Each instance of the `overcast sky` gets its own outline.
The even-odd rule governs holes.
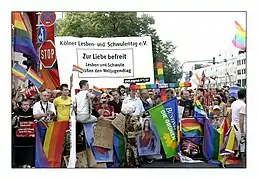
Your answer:
[[[173,44],[177,46],[177,48],[174,54],[175,58],[182,62],[187,61],[191,61],[212,60],[213,57],[218,57],[220,53],[223,56],[229,57],[232,54],[236,54],[237,50],[231,42],[233,37],[235,33],[235,26],[234,22],[235,20],[246,30],[246,16],[244,12],[148,12],[148,14],[153,16],[155,20],[155,27],[161,39],[165,41],[169,40],[173,42]],[[187,64],[184,66],[184,70],[188,70],[192,68],[192,64]],[[57,18],[61,18],[62,14],[57,12]]]

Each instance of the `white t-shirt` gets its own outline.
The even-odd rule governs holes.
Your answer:
[[[44,104],[44,103],[40,103],[41,101],[37,102],[36,102],[33,107],[33,115],[40,115],[44,114],[48,111],[50,111],[54,112],[55,116],[56,114],[56,112],[54,104],[50,102],[48,102]],[[46,117],[42,117],[41,120],[44,120],[45,118]],[[42,106],[40,105],[42,104]]]
[[[92,98],[95,96],[88,91],[86,90],[84,91],[80,91],[76,96],[76,101],[77,107],[76,112],[79,114],[91,114],[90,109],[89,109],[91,105],[91,102],[89,102],[88,98]]]
[[[245,115],[246,113],[246,105],[244,101],[237,99],[239,100],[234,101],[231,106],[232,114],[232,121],[231,125],[235,125],[239,130],[240,131],[239,117],[240,113]],[[244,120],[244,129],[246,129],[246,117]]]
[[[130,96],[128,97],[123,100],[122,106],[122,110],[124,105],[125,106],[127,104],[133,104],[135,107],[136,108],[134,113],[133,114],[135,115],[139,115],[145,111],[145,109],[144,109],[142,101],[141,102],[140,98],[136,97],[137,98],[131,98]]]

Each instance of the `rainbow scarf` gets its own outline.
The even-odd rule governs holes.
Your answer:
[[[74,65],[73,66],[73,67],[72,71],[76,71],[82,73],[84,72],[84,69],[78,66]]]
[[[32,39],[28,30],[24,22],[21,12],[13,12],[12,15],[14,26],[13,40],[14,42],[14,51],[17,52],[23,53],[29,55],[37,62],[38,62],[38,56],[32,42]]]
[[[232,41],[232,42],[236,48],[238,48],[242,50],[246,50],[246,31],[242,28],[240,24],[237,23],[237,21],[235,21],[236,31],[235,35]]]
[[[26,76],[26,78],[32,82],[39,90],[41,87],[44,82],[42,78],[34,71],[30,68],[27,73]]]
[[[37,123],[36,140],[36,157],[35,161],[36,167],[41,168],[51,167],[55,167],[57,168],[61,166],[61,160],[62,156],[64,139],[66,131],[69,127],[68,125],[68,121],[60,121],[46,123],[46,122],[41,121]]]
[[[26,76],[25,78],[27,71],[28,70],[26,70],[21,66],[19,64],[15,63],[12,69],[12,74],[21,80],[24,81],[26,80]]]

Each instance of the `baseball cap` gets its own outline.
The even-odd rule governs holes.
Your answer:
[[[217,105],[216,104],[213,108],[213,110],[217,110],[216,109],[220,110],[220,107]]]

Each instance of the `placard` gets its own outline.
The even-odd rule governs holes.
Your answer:
[[[116,118],[112,121],[112,125],[119,131],[124,135],[125,127],[125,117],[124,115],[120,113],[121,114],[116,115]]]
[[[152,51],[152,44],[151,37],[148,36],[144,37],[125,37],[103,38],[96,38],[84,37],[80,38],[76,37],[56,37],[55,40],[56,52],[59,70],[60,83],[69,83],[69,78],[72,73],[72,69],[73,65],[78,66],[84,70],[82,73],[78,72],[75,72],[74,81],[75,88],[79,88],[79,81],[86,78],[89,82],[90,88],[94,85],[101,88],[115,88],[124,83],[124,79],[131,79],[143,77],[147,77],[150,78],[150,83],[154,83],[154,75]],[[109,81],[111,77],[113,81]]]
[[[83,151],[76,154],[76,161],[75,168],[88,168],[87,152],[85,151]],[[66,165],[66,167],[68,167],[69,161],[69,156],[64,156],[64,160]]]
[[[35,137],[34,121],[28,121],[20,120],[20,126],[16,132],[16,136],[19,137]]]
[[[95,146],[110,149],[114,148],[113,147],[113,140],[114,128],[111,123],[113,122],[110,120],[105,120],[107,119],[101,120],[103,119],[98,119],[96,126],[94,130],[94,141],[93,146]]]

